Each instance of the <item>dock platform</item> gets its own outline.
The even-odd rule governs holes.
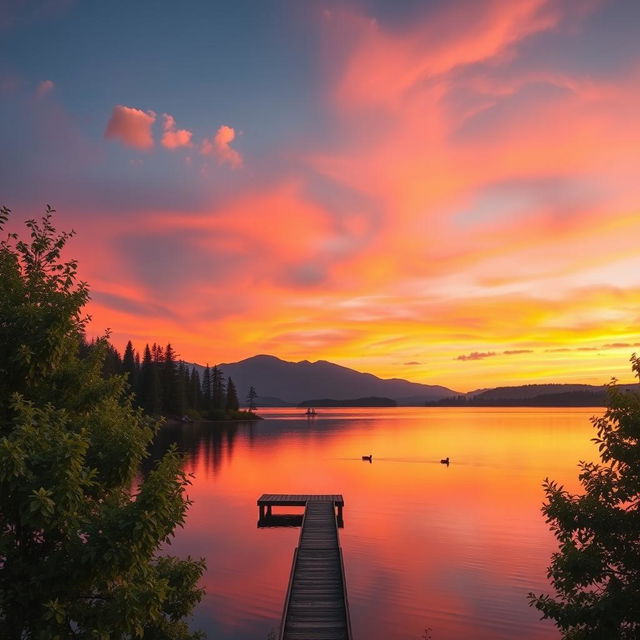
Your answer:
[[[291,573],[285,601],[280,632],[280,640],[352,640],[343,558],[338,535],[338,519],[342,520],[343,499],[342,495],[304,495],[264,494],[258,501],[262,520],[270,520],[272,506],[305,506],[298,546],[294,552]]]

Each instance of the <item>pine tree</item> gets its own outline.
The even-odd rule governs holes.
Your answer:
[[[135,352],[131,341],[129,340],[127,343],[123,356],[122,363],[122,371],[129,383],[131,389],[135,391],[137,384],[137,372],[135,358]]]
[[[181,469],[181,460],[173,453],[166,454],[145,479],[137,476],[157,426],[132,404],[123,375],[102,376],[108,345],[104,338],[90,347],[83,344],[84,308],[89,296],[86,284],[78,282],[75,261],[61,262],[60,255],[71,234],[57,234],[51,223],[51,208],[41,221],[27,221],[31,239],[23,242],[14,234],[0,244],[0,637],[9,639],[118,638],[153,638],[171,640],[194,638],[183,619],[202,596],[197,584],[203,570],[202,563],[157,555],[158,550],[184,521],[188,502],[183,495],[187,479]],[[10,213],[4,207],[0,211],[0,230]]]
[[[202,385],[203,405],[203,409],[206,414],[210,414],[212,410],[212,386],[211,371],[208,362],[203,375]]]
[[[195,367],[192,367],[189,379],[189,404],[192,410],[199,413],[202,408],[202,391],[199,373]]]
[[[122,370],[122,361],[119,352],[107,341],[104,347],[105,351],[105,355],[103,363],[102,372],[103,377],[106,378],[119,374]]]
[[[152,351],[147,343],[145,347],[143,361],[141,367],[140,380],[141,404],[145,411],[149,415],[156,416],[160,415],[162,411],[161,388],[159,376],[158,365],[153,359]]]
[[[164,361],[164,353],[163,349],[159,344],[153,343],[151,350],[152,359],[155,364],[162,364]]]
[[[254,387],[250,386],[247,398],[247,405],[249,411],[255,411],[257,407],[256,402],[258,395]]]
[[[187,392],[189,381],[188,371],[183,361],[179,361],[177,367],[176,371],[175,388],[173,392],[175,404],[175,414],[181,417],[187,413],[188,401]]]
[[[135,351],[135,372],[134,376],[136,383],[134,391],[137,405],[141,407],[141,391],[140,387],[141,369],[141,363],[139,351]]]
[[[225,410],[228,412],[234,412],[239,410],[239,402],[237,393],[235,385],[230,377],[227,383],[226,403]]]
[[[227,393],[226,392],[225,380],[224,375],[220,369],[215,365],[211,371],[212,401],[211,403],[213,411],[221,411],[225,410]]]
[[[170,343],[168,343],[164,351],[164,360],[162,365],[161,382],[162,393],[163,411],[165,415],[180,415],[179,408],[180,402],[178,396],[179,395],[177,381],[178,381],[176,355]]]

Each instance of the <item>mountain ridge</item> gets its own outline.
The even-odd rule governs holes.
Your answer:
[[[237,362],[217,364],[225,375],[232,378],[236,386],[241,402],[246,398],[250,385],[258,392],[258,404],[265,406],[295,406],[312,398],[330,398],[343,401],[369,397],[385,397],[396,401],[399,406],[422,406],[426,403],[454,404],[468,401],[470,406],[474,403],[486,406],[498,406],[508,403],[525,403],[527,399],[545,396],[555,397],[559,403],[564,400],[569,407],[574,400],[568,394],[579,394],[586,401],[600,401],[605,398],[606,385],[595,385],[564,383],[545,383],[482,388],[464,393],[439,385],[429,385],[413,382],[400,378],[383,378],[323,360],[313,362],[306,359],[296,362],[286,361],[270,354],[259,354]],[[204,367],[196,363],[186,363],[202,372]],[[621,385],[623,389],[631,385]]]
[[[370,373],[362,372],[324,360],[313,362],[305,359],[298,362],[290,362],[268,354],[259,354],[234,363],[221,363],[217,365],[227,377],[232,377],[241,401],[246,397],[250,386],[254,386],[259,396],[282,400],[286,404],[297,404],[311,398],[332,398],[339,400],[377,396],[390,398],[402,404],[404,399],[420,399],[413,404],[455,396],[460,393],[440,385],[427,385],[398,378],[383,379]],[[202,372],[203,366],[196,363],[187,363]]]

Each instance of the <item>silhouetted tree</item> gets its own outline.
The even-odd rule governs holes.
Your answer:
[[[182,416],[186,414],[188,402],[187,397],[187,392],[189,380],[187,369],[183,361],[179,361],[176,371],[175,386],[171,391],[174,396],[175,405],[175,409],[174,413],[179,416]]]
[[[104,347],[105,351],[105,355],[102,368],[102,374],[105,379],[120,373],[122,369],[122,361],[119,353],[107,340]]]
[[[212,386],[211,371],[209,366],[207,362],[203,375],[202,385],[203,403],[203,408],[206,413],[210,413],[212,409]]]
[[[239,411],[239,402],[237,393],[235,385],[230,377],[227,382],[226,405],[225,407],[226,411]]]
[[[135,377],[136,381],[135,388],[135,395],[138,406],[141,406],[140,396],[140,385],[141,363],[139,351],[135,351]]]
[[[196,368],[192,366],[189,381],[189,405],[194,411],[199,412],[202,408],[202,392],[200,378],[199,374]]]
[[[164,353],[163,349],[159,344],[153,343],[151,348],[151,352],[152,358],[154,363],[159,364],[164,363]]]
[[[226,406],[226,399],[227,395],[226,391],[224,373],[215,365],[211,372],[212,396],[212,410],[224,410]]]
[[[175,353],[170,343],[168,343],[164,351],[164,356],[161,371],[161,381],[163,408],[163,412],[168,415],[175,415],[180,413],[179,408],[180,402],[178,396],[179,394],[177,386],[178,377],[177,374],[177,365]]]
[[[131,341],[129,340],[125,348],[122,361],[122,371],[125,375],[131,388],[135,391],[137,383],[137,372],[134,349]]]
[[[637,640],[640,636],[640,392],[623,392],[611,385],[608,407],[603,417],[593,419],[602,463],[580,462],[580,482],[585,492],[573,496],[560,485],[547,479],[544,484],[546,499],[542,510],[559,544],[559,550],[553,554],[548,573],[557,596],[530,594],[530,602],[542,612],[544,618],[553,618],[565,640]],[[640,378],[640,359],[634,354],[631,359],[633,372]]]
[[[249,411],[255,411],[257,407],[256,402],[258,395],[254,387],[250,386],[247,398],[247,403]]]
[[[148,344],[145,347],[140,376],[141,404],[147,414],[156,416],[162,413],[161,388],[157,363],[153,359],[152,352]]]

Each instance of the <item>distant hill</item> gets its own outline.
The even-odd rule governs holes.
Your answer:
[[[307,400],[298,404],[299,407],[394,407],[399,406],[397,402],[389,398],[375,397],[360,398],[343,400],[329,399],[327,398],[323,399]]]
[[[573,392],[602,392],[605,387],[582,384],[528,384],[530,385],[512,386],[506,386],[489,389],[480,390],[468,393],[467,396],[471,396],[478,400],[513,399],[518,399],[531,398],[542,395],[548,395],[563,394]]]
[[[389,398],[401,405],[422,405],[428,400],[436,400],[457,395],[454,391],[443,386],[418,384],[401,379],[382,379],[374,375],[361,372],[325,361],[310,362],[306,360],[299,362],[288,362],[269,355],[259,355],[234,363],[223,363],[218,365],[225,375],[232,378],[236,386],[241,403],[246,397],[250,386],[254,386],[260,397],[269,398],[269,406],[276,406],[274,400],[279,399],[285,404],[297,404],[311,398],[328,398],[336,400],[348,400],[356,398],[377,397]],[[196,365],[201,373],[203,367]]]
[[[426,403],[427,405],[446,406],[523,406],[562,407],[567,406],[599,407],[607,405],[607,396],[606,387],[581,384],[537,384],[480,390],[463,394],[453,398],[448,398]],[[634,388],[630,385],[621,385],[621,389],[626,390]]]

